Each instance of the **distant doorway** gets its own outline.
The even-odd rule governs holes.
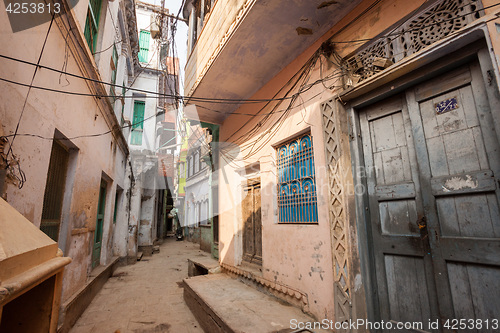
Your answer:
[[[262,265],[262,230],[261,207],[261,189],[260,178],[254,178],[248,180],[243,190],[243,194],[244,198],[242,202],[243,232],[243,260],[246,262]]]
[[[107,183],[103,180],[101,180],[99,195],[98,208],[97,216],[96,225],[94,236],[94,242],[92,256],[92,269],[100,264],[100,260],[102,244],[103,228],[105,208],[106,194]]]

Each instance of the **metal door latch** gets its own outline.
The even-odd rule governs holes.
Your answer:
[[[423,229],[426,228],[427,224],[426,226],[426,218],[427,217],[423,216],[422,217],[418,219],[417,224],[419,228],[419,229]]]

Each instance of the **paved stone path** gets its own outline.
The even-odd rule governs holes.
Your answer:
[[[198,256],[208,256],[208,254],[199,250],[199,245],[184,241],[178,242],[169,237],[160,247],[160,252],[155,254],[151,257],[145,257],[135,264],[118,268],[73,327],[69,333],[148,333],[159,332],[192,333],[203,332],[198,323],[183,300],[183,288],[179,286],[183,278],[187,277],[188,258],[194,258]]]

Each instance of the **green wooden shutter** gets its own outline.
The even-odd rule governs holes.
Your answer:
[[[117,70],[118,56],[116,45],[113,46],[113,51],[111,59],[111,64],[110,62],[112,72],[111,73],[111,83],[114,84],[116,83]],[[114,86],[110,86],[110,96],[112,96],[112,101],[113,103],[116,98],[115,88]]]
[[[145,102],[141,101],[134,101],[134,111],[132,124],[131,143],[133,145],[142,145],[142,141],[143,125],[144,118]]]
[[[148,31],[142,30],[140,31],[139,42],[140,49],[139,56],[139,61],[145,63],[149,62],[148,61],[149,44],[150,40],[150,32]]]
[[[90,48],[92,53],[96,52],[98,30],[102,0],[90,0],[89,2],[87,15],[84,32],[84,35]]]
[[[100,256],[102,247],[102,243],[103,229],[105,209],[106,193],[106,189],[107,185],[105,181],[101,179],[101,184],[99,193],[97,217],[96,224],[96,228],[94,234],[94,241],[92,255],[92,268],[98,266],[100,262]]]

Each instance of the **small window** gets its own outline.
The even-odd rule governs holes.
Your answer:
[[[126,89],[125,86],[125,82],[123,82],[122,87],[122,97],[121,102],[122,100],[122,106],[120,120],[120,126],[123,127],[125,120],[124,121],[124,116],[125,100]]]
[[[130,140],[131,145],[142,145],[143,128],[144,118],[145,102],[141,101],[134,101],[134,110],[132,127],[131,136],[131,142]]]
[[[200,169],[200,154],[198,149],[195,153],[194,158],[194,173],[198,173]]]
[[[192,176],[193,174],[193,156],[190,156],[188,160],[189,168],[188,173],[188,177]]]
[[[206,157],[201,157],[201,149],[198,150],[198,151],[200,155],[199,162],[199,169],[201,170],[207,165],[204,162],[204,158]]]
[[[141,30],[140,32],[139,41],[140,51],[138,57],[139,55],[139,61],[143,63],[148,63],[149,61],[148,56],[149,52],[150,36],[150,32],[145,30]]]
[[[179,176],[180,178],[184,178],[185,177],[184,162],[183,164],[182,162],[178,164],[179,168]]]
[[[280,146],[277,148],[278,170],[278,201],[279,223],[317,223],[318,219],[317,212],[317,200],[315,180],[315,173],[312,138],[310,134],[300,136],[300,137]]]
[[[113,217],[113,223],[116,223],[118,212],[118,208],[120,201],[121,193],[123,193],[123,190],[117,188],[115,196],[115,203]]]
[[[97,40],[99,23],[102,0],[90,0],[88,5],[88,9],[84,31],[84,35],[86,39],[88,45],[93,55],[95,52],[96,54]]]

